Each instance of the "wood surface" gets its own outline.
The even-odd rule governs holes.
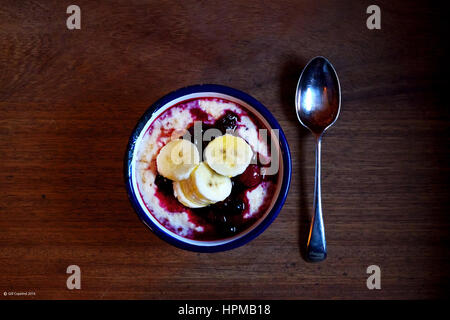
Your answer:
[[[427,1],[375,1],[381,8],[381,30],[368,30],[366,25],[368,1],[85,1],[72,1],[81,8],[81,30],[66,29],[66,1],[4,1],[0,5],[0,297],[13,300],[19,297],[3,297],[3,292],[34,291],[30,299],[411,299],[449,298],[449,129],[448,76],[444,77],[449,25],[446,11]],[[289,196],[279,216],[263,234],[245,246],[223,253],[203,254],[180,250],[159,239],[140,221],[130,205],[123,182],[123,158],[129,136],[138,119],[151,104],[165,94],[183,86],[213,82],[246,91],[267,106],[282,125],[292,152],[293,178]],[[337,70],[342,85],[342,110],[337,123],[325,134],[322,146],[322,191],[329,256],[324,263],[308,264],[302,257],[312,209],[314,174],[314,141],[312,135],[298,124],[294,111],[294,91],[301,70],[309,59],[319,54],[328,57]],[[66,289],[66,268],[73,263],[81,268],[81,290]],[[381,267],[381,290],[366,289],[367,269],[371,264]]]

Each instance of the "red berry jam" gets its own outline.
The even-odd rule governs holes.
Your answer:
[[[250,164],[244,172],[239,177],[239,182],[243,184],[245,186],[250,188],[255,186],[259,184],[260,183],[262,179],[261,174],[261,169],[258,165],[252,164]]]

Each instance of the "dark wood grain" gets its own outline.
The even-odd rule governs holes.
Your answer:
[[[82,29],[71,31],[65,27],[67,3],[60,1],[10,1],[0,3],[0,296],[3,291],[36,291],[35,299],[175,299],[231,298],[288,299],[335,298],[412,299],[449,297],[449,121],[448,86],[440,60],[445,58],[448,26],[447,12],[424,1],[376,1],[382,10],[382,30],[366,29],[366,8],[372,2],[359,1],[74,1],[82,10]],[[200,254],[177,249],[160,240],[140,222],[129,203],[123,183],[122,160],[130,132],[146,108],[159,97],[179,87],[201,83],[216,83],[231,86],[253,95],[273,112],[287,135],[293,159],[293,182],[285,207],[270,228],[248,245],[224,253]],[[313,137],[299,125],[294,114],[293,99],[297,79],[305,63],[316,54],[328,57],[337,69],[343,90],[342,115],[323,139],[323,200],[329,256],[322,264],[308,264],[301,257],[312,209],[314,168]],[[70,291],[66,289],[66,268],[73,263],[82,269],[82,289]],[[382,269],[382,290],[366,289],[366,268],[374,263]]]

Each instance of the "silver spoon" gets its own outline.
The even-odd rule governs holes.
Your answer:
[[[314,206],[314,214],[311,222],[311,226],[307,244],[306,256],[307,260],[314,262],[325,260],[327,254],[321,200],[321,141],[323,133],[335,122],[339,115],[341,102],[341,94],[339,81],[335,70],[331,63],[324,57],[319,56],[312,59],[303,70],[300,76],[297,87],[295,100],[297,116],[301,124],[310,130],[316,136],[316,154],[315,177]]]

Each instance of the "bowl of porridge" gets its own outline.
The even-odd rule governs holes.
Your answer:
[[[138,122],[132,133],[126,150],[124,171],[126,187],[130,201],[141,220],[158,236],[167,242],[182,249],[201,252],[216,252],[230,249],[246,244],[264,231],[273,221],[281,210],[289,190],[291,175],[291,159],[288,144],[280,126],[268,109],[248,94],[225,86],[208,84],[182,88],[161,98],[148,109]]]

